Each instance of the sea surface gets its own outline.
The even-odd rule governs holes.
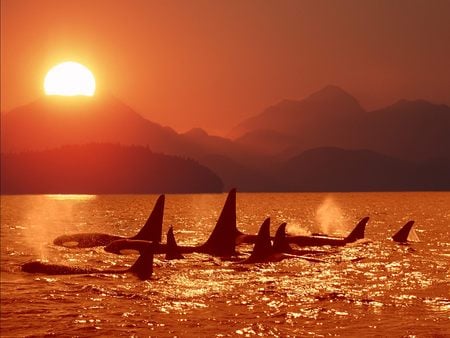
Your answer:
[[[118,256],[104,252],[103,248],[73,249],[53,246],[52,240],[59,235],[80,232],[103,232],[126,236],[134,235],[144,223],[158,195],[57,195],[1,196],[1,337],[34,336],[176,336],[180,337],[275,336],[285,337],[304,336],[342,336],[445,337],[450,335],[450,192],[410,192],[397,193],[237,193],[238,228],[246,233],[256,233],[264,218],[271,217],[272,234],[281,222],[287,222],[289,233],[326,232],[330,234],[346,235],[363,216],[370,216],[365,239],[344,247],[325,247],[326,253],[319,257],[325,262],[313,263],[300,259],[289,259],[274,263],[244,265],[199,254],[186,255],[186,260],[165,261],[163,254],[155,256],[154,275],[150,281],[141,281],[131,274],[107,274],[51,276],[21,272],[21,264],[38,259],[61,264],[103,268],[130,266],[137,257],[132,255]],[[173,224],[178,244],[198,244],[206,240],[220,213],[227,194],[196,194],[192,195],[167,195],[163,231]],[[395,243],[389,238],[409,219],[415,220],[416,241],[407,246]],[[238,246],[243,258],[251,251],[252,246]]]

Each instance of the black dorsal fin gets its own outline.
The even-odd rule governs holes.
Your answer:
[[[183,259],[184,257],[181,253],[175,239],[172,226],[171,225],[167,233],[167,239],[166,254],[165,258],[168,260],[177,259]]]
[[[286,223],[282,223],[278,228],[276,232],[273,244],[273,248],[274,252],[279,253],[288,253],[292,252],[292,249],[286,239]]]
[[[407,242],[409,234],[414,224],[414,220],[410,220],[393,236],[392,237],[393,240],[397,242]]]
[[[345,238],[345,242],[347,243],[351,243],[357,241],[355,240],[363,239],[364,237],[365,232],[365,228],[369,219],[369,217],[364,217],[364,218],[360,220],[351,233]]]
[[[141,280],[148,280],[152,276],[153,270],[153,258],[154,254],[153,249],[153,245],[149,245],[148,247],[143,250],[138,258],[128,271],[133,273],[137,275]]]
[[[136,236],[135,236],[130,239],[151,241],[160,243],[162,239],[162,230],[164,210],[165,199],[165,195],[160,195],[158,198],[152,211],[144,226],[143,227]]]
[[[236,216],[236,189],[231,189],[228,195],[221,213],[214,229],[206,242],[201,247],[204,252],[217,256],[231,256],[236,254],[235,247],[237,233]]]
[[[255,243],[253,250],[250,256],[246,261],[249,262],[259,262],[263,261],[273,254],[273,248],[271,243],[270,234],[270,218],[267,218],[260,227]]]

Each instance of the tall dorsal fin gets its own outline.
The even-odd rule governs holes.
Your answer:
[[[286,239],[286,223],[282,223],[278,228],[276,232],[273,244],[273,248],[274,252],[279,253],[288,253],[292,252],[292,249]]]
[[[393,240],[397,242],[407,242],[408,240],[408,236],[414,224],[414,220],[410,220],[393,236],[392,237]]]
[[[145,280],[149,279],[152,275],[153,271],[153,258],[154,256],[153,245],[150,245],[143,250],[138,258],[128,271],[136,274],[141,280]]]
[[[184,257],[181,253],[179,248],[176,242],[173,231],[173,227],[171,225],[167,233],[167,237],[166,254],[165,258],[168,260],[177,259],[183,259]]]
[[[165,199],[165,195],[160,195],[158,198],[152,211],[144,226],[143,227],[136,236],[135,236],[130,239],[141,240],[152,241],[160,243],[162,239],[162,230],[164,210]]]
[[[359,239],[363,239],[364,238],[365,228],[367,223],[369,219],[369,217],[364,217],[364,218],[360,220],[353,230],[345,239],[346,243],[350,243],[354,242]]]
[[[202,249],[209,254],[217,256],[231,256],[236,254],[235,247],[236,237],[238,232],[236,222],[236,189],[231,189],[228,195],[221,213],[214,229],[206,242],[202,245]]]
[[[250,256],[245,262],[259,262],[263,261],[267,258],[274,253],[270,237],[270,218],[267,218],[260,227],[255,243],[253,250]]]

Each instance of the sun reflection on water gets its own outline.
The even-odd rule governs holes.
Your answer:
[[[53,200],[67,200],[86,201],[95,199],[98,195],[84,194],[47,194],[46,197]]]

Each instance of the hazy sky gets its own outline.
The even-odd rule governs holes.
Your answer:
[[[301,98],[329,84],[339,85],[358,98],[364,107],[371,109],[392,103],[401,98],[424,98],[434,102],[450,104],[450,0],[362,0],[260,1],[230,0],[218,1],[81,0],[77,1],[17,0],[1,0],[1,110],[6,111],[31,101],[43,95],[43,79],[50,66],[69,59],[85,64],[96,76],[98,91],[110,92],[151,120],[184,131],[196,125],[215,132],[224,132],[242,120],[285,98]]]

